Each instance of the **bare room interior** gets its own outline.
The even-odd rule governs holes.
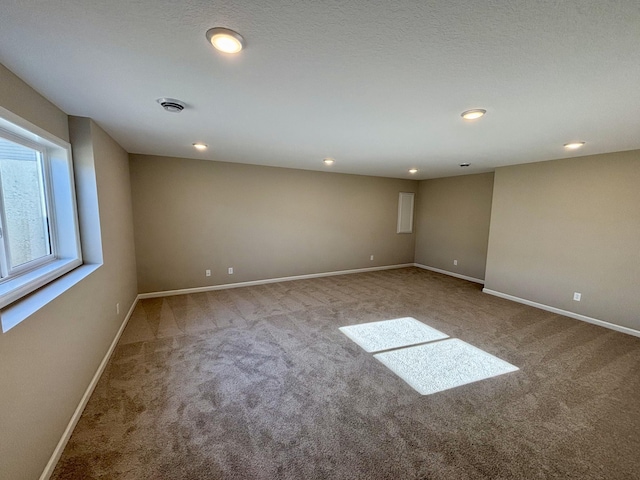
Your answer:
[[[640,4],[636,1],[318,1],[68,1],[0,2],[0,479],[504,479],[511,478],[640,479],[640,88]]]

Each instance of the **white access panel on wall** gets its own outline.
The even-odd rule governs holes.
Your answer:
[[[401,192],[399,194],[398,218],[397,229],[397,233],[413,233],[413,223],[414,199],[415,193]]]

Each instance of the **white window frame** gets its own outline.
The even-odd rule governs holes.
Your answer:
[[[27,122],[14,115],[0,115],[0,137],[36,150],[41,151],[44,177],[43,184],[47,206],[51,254],[10,269],[8,263],[4,265],[8,253],[0,246],[5,277],[0,280],[0,308],[4,308],[83,264],[82,260],[71,148],[69,143],[38,129],[37,131]],[[3,221],[2,228],[6,233],[6,226]]]

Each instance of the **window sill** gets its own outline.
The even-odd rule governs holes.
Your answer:
[[[53,261],[0,284],[0,308],[3,308],[22,298],[41,287],[53,281],[76,268],[82,264],[81,259],[72,259],[66,258]]]
[[[0,314],[0,322],[2,325],[2,332],[5,333],[12,328],[81,281],[99,268],[102,264],[84,264],[72,270],[27,296],[3,308]]]

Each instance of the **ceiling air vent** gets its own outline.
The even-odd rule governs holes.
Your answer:
[[[178,113],[182,111],[186,107],[185,103],[179,100],[170,98],[160,98],[156,101],[167,111],[173,113]]]

